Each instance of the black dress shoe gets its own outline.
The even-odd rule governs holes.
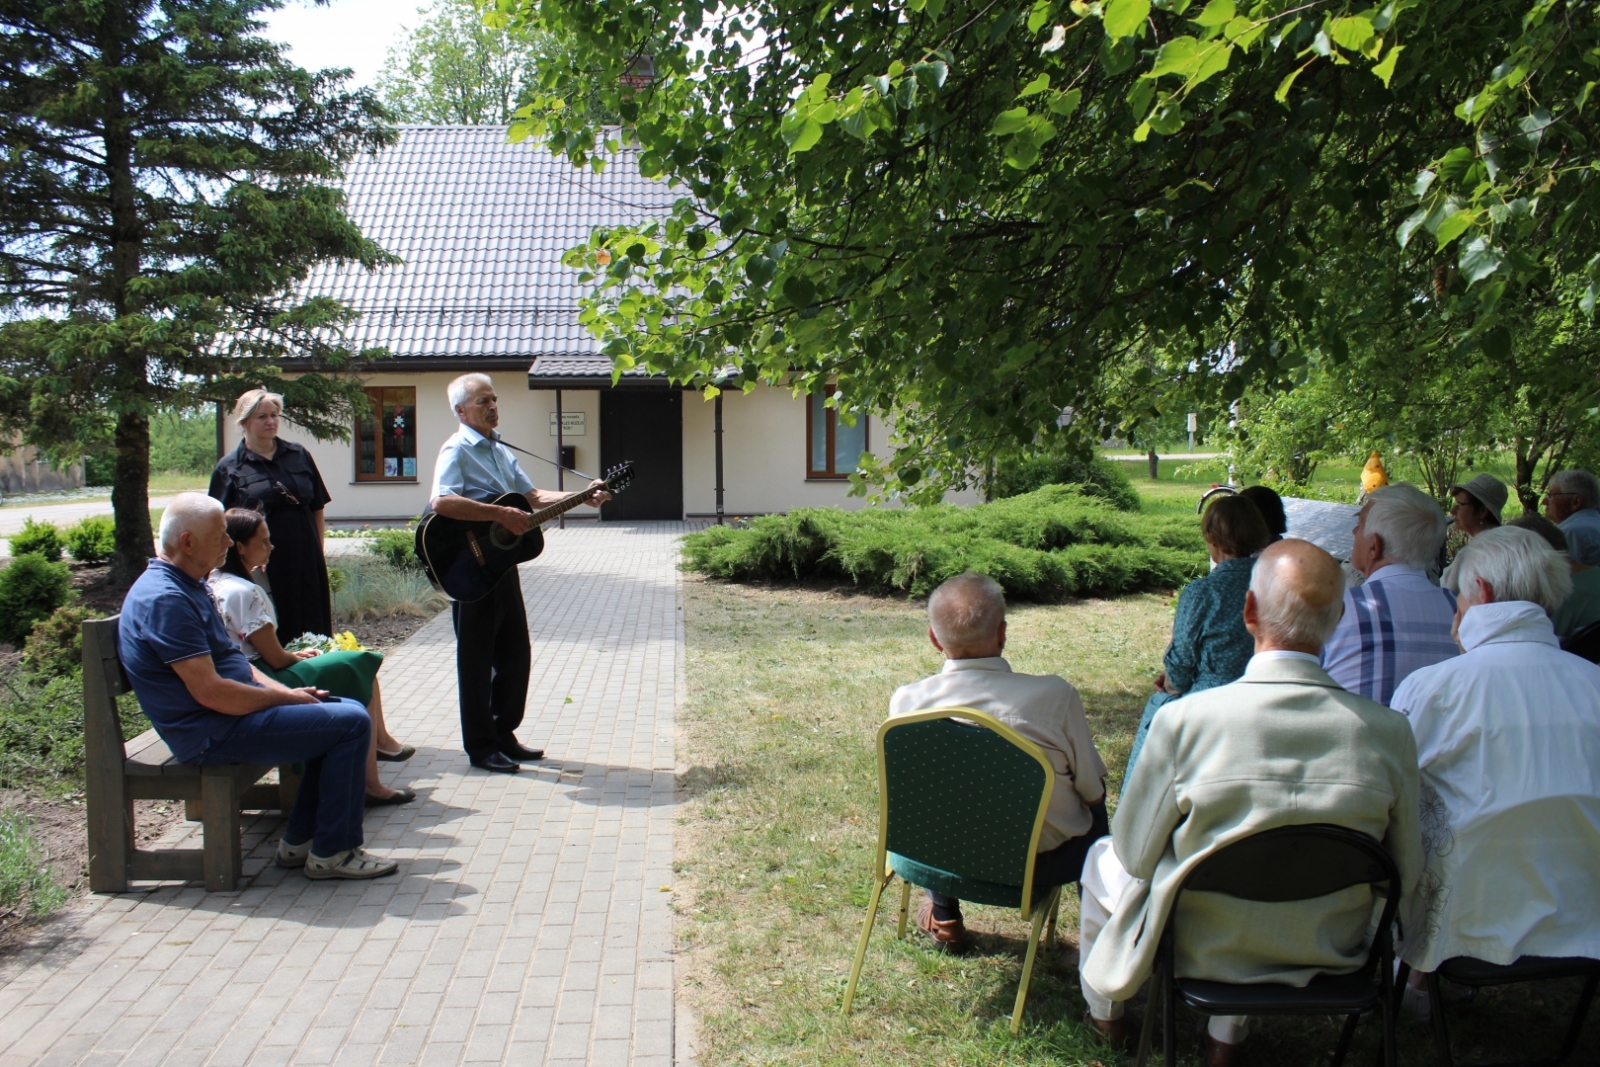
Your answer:
[[[530,762],[542,760],[546,754],[543,749],[528,748],[513,740],[502,744],[499,751],[502,755],[511,760],[521,762]]]
[[[521,767],[499,751],[491,753],[484,757],[469,760],[474,767],[497,773],[518,773]]]

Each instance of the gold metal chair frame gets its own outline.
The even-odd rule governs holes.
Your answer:
[[[1055,887],[1039,908],[1033,908],[1033,879],[1039,839],[1055,784],[1055,770],[1039,746],[988,714],[966,707],[949,707],[893,717],[881,725],[876,741],[880,788],[880,818],[874,884],[865,921],[844,997],[842,1013],[849,1015],[883,891],[896,876],[887,859],[888,799],[884,739],[891,730],[912,724],[939,719],[955,719],[990,730],[1034,758],[1045,772],[1044,784],[1033,823],[1021,892],[1020,914],[1024,920],[1032,919],[1031,931],[1010,1026],[1012,1036],[1018,1033],[1042,931],[1048,926],[1046,945],[1053,945],[1062,887]],[[899,910],[897,938],[905,939],[911,886],[903,880]]]

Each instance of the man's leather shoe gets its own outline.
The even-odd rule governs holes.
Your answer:
[[[931,900],[923,899],[917,918],[917,926],[933,940],[936,948],[957,955],[965,953],[969,946],[967,934],[961,919],[941,921],[933,917]]]
[[[1234,1067],[1240,1044],[1223,1042],[1207,1034],[1206,1039],[1206,1053],[1207,1067]]]
[[[475,767],[496,773],[517,773],[521,770],[519,765],[497,750],[480,759],[471,759],[471,764]]]
[[[500,745],[500,753],[510,760],[521,762],[531,762],[542,760],[545,755],[544,750],[525,747],[513,739]]]

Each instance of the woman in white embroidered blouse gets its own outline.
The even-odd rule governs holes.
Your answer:
[[[269,595],[248,576],[264,567],[273,549],[266,520],[259,512],[233,508],[226,513],[227,532],[233,542],[220,566],[211,573],[209,583],[233,643],[264,673],[291,687],[313,686],[367,705],[373,724],[366,779],[367,806],[407,803],[416,797],[412,789],[389,789],[378,777],[377,760],[404,761],[416,752],[413,746],[399,744],[386,730],[377,675],[383,659],[382,654],[366,651],[319,654],[313,651],[289,652],[283,648],[276,631],[277,613]]]

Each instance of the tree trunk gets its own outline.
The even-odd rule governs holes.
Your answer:
[[[1533,484],[1533,478],[1537,457],[1533,454],[1526,441],[1519,435],[1513,442],[1516,469],[1515,476],[1517,495],[1525,511],[1531,513],[1538,513],[1538,493]]]
[[[1159,468],[1159,458],[1155,448],[1150,448],[1147,453],[1147,458],[1149,477],[1152,481],[1158,480]]]
[[[118,585],[129,585],[143,573],[152,554],[153,536],[150,522],[148,489],[150,436],[148,418],[137,414],[125,413],[119,417],[115,432],[116,449],[112,497],[115,518],[115,552],[112,565],[111,580]]]

